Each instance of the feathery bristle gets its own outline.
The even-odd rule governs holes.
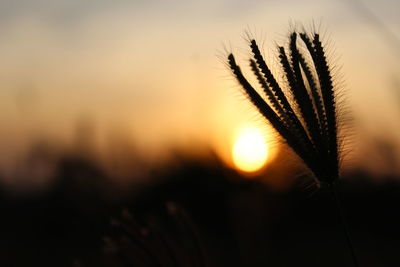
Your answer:
[[[312,40],[304,33],[299,34],[307,49],[310,54],[312,62],[307,62],[306,58],[299,50],[297,46],[297,33],[293,32],[289,39],[289,56],[287,55],[284,47],[278,47],[280,63],[288,84],[288,88],[293,97],[295,106],[291,104],[266,63],[255,40],[251,40],[250,46],[254,59],[250,59],[250,66],[266,96],[269,103],[265,102],[244,76],[231,53],[228,57],[229,65],[239,83],[243,88],[250,100],[258,110],[271,124],[314,174],[319,182],[332,183],[338,176],[338,150],[336,116],[335,97],[330,71],[318,33],[314,35]],[[314,78],[314,74],[310,66],[314,67],[318,79]]]
[[[301,123],[290,104],[283,91],[279,85],[276,80],[261,54],[261,53],[255,40],[252,40],[250,46],[253,53],[254,58],[270,87],[285,113],[288,119],[289,129],[296,138],[298,138],[302,147],[303,145],[303,150],[308,154],[307,157],[310,157],[312,153],[313,149],[312,144],[306,133],[305,129],[302,127]],[[306,157],[304,154],[303,157]]]
[[[322,95],[323,100],[327,119],[327,126],[329,138],[328,142],[329,148],[330,160],[331,168],[330,172],[334,172],[334,178],[338,177],[338,156],[337,133],[336,115],[335,104],[335,95],[334,95],[332,79],[323,48],[321,43],[319,39],[319,35],[315,33],[314,37],[313,42],[316,55],[316,64],[317,72],[319,77]]]
[[[317,115],[313,107],[311,99],[305,86],[302,73],[300,67],[300,61],[299,63],[300,52],[298,51],[296,43],[297,39],[297,34],[293,33],[290,38],[290,48],[291,64],[293,71],[295,82],[296,87],[291,90],[295,91],[294,95],[297,102],[299,104],[300,110],[305,121],[306,126],[310,133],[311,138],[318,151],[321,144],[321,140]]]
[[[250,45],[253,53],[254,58],[259,68],[263,74],[271,89],[274,93],[276,98],[279,102],[284,110],[288,113],[293,113],[292,109],[283,92],[276,80],[271,71],[268,67],[263,58],[257,44],[255,40],[252,40]]]
[[[315,78],[314,77],[308,64],[302,54],[299,53],[299,62],[306,78],[309,87],[311,92],[313,103],[317,111],[318,121],[318,125],[320,130],[320,134],[323,136],[325,134],[324,129],[326,124],[326,120],[325,113],[319,89],[316,84]]]
[[[272,92],[264,78],[260,72],[256,62],[252,59],[250,59],[250,64],[251,68],[257,79],[265,94],[280,117],[282,119],[286,122],[285,123],[286,125],[287,121],[286,115],[282,107],[279,102],[276,98],[273,92]]]
[[[303,160],[308,167],[312,170],[318,173],[317,168],[313,162],[308,151],[305,150],[304,145],[304,141],[296,136],[291,130],[287,128],[283,122],[275,112],[264,100],[258,93],[251,85],[244,76],[239,66],[238,66],[232,53],[228,57],[228,62],[231,69],[237,80],[243,88],[250,100],[253,104],[258,110],[271,124],[274,128],[284,139],[287,143]]]

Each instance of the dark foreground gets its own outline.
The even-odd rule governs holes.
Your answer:
[[[0,204],[2,214],[0,224],[0,266],[249,266],[354,266],[336,206],[328,189],[323,189],[312,195],[299,187],[284,193],[273,192],[260,182],[240,179],[237,174],[224,168],[219,164],[206,164],[194,161],[188,161],[172,171],[166,171],[156,174],[162,176],[158,183],[122,197],[105,197],[94,189],[75,184],[73,177],[79,176],[88,179],[103,175],[95,166],[65,163],[58,174],[60,182],[54,189],[42,194],[20,197],[11,197],[4,193]],[[353,174],[336,185],[359,266],[400,266],[400,184],[395,182],[371,183],[363,174]],[[186,219],[176,220],[176,213],[183,211]],[[142,243],[151,245],[149,250],[143,250]],[[132,224],[143,225],[135,228]],[[161,263],[153,259],[163,259]]]

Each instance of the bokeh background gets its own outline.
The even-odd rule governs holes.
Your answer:
[[[185,208],[198,226],[214,266],[353,266],[343,233],[326,191],[310,192],[299,177],[305,174],[304,166],[282,142],[248,102],[226,66],[228,52],[235,53],[244,69],[250,54],[246,37],[246,32],[263,45],[263,52],[278,77],[282,78],[275,55],[277,44],[285,44],[290,28],[321,32],[335,74],[345,130],[340,133],[345,140],[341,170],[345,182],[338,187],[361,266],[399,266],[398,254],[400,235],[396,213],[399,203],[400,119],[400,2],[396,0],[280,0],[160,1],[154,0],[116,1],[46,0],[0,0],[0,206],[3,218],[0,223],[0,262],[7,266],[82,266],[85,260],[101,261],[99,254],[102,238],[109,230],[110,217],[119,217],[122,206],[143,214],[152,213],[169,200],[177,201]],[[268,154],[265,164],[253,173],[244,172],[233,160],[234,148],[243,129],[258,129],[266,143]]]
[[[29,182],[31,187],[45,185],[44,177],[36,181],[16,181],[27,164],[27,155],[38,146],[62,149],[93,150],[97,156],[114,158],[129,143],[139,158],[152,163],[163,161],[174,148],[193,151],[205,146],[211,148],[229,165],[235,131],[245,123],[262,127],[266,137],[274,148],[274,142],[264,122],[247,102],[224,64],[225,51],[233,51],[245,60],[250,55],[243,35],[247,31],[264,44],[265,55],[274,65],[276,44],[284,42],[290,27],[304,27],[309,30],[318,29],[324,36],[345,103],[353,119],[351,164],[344,164],[343,168],[361,167],[377,173],[397,173],[398,153],[400,134],[399,57],[399,4],[396,0],[373,1],[137,1],[1,1],[0,76],[0,126],[0,158],[1,182],[13,187]],[[391,149],[393,163],[390,167],[380,154]],[[390,143],[385,151],[379,151],[380,143]],[[50,166],[40,166],[39,170],[45,172]]]

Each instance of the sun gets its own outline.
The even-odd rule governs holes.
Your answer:
[[[238,135],[232,147],[232,157],[234,165],[240,170],[246,172],[255,172],[261,169],[265,164],[268,158],[268,154],[269,148],[263,135],[261,130],[257,128],[253,127],[247,127],[240,130]]]

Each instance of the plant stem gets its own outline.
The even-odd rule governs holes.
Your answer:
[[[332,194],[335,200],[336,205],[339,217],[340,217],[342,227],[346,237],[347,242],[354,265],[355,267],[359,267],[355,253],[353,243],[350,236],[349,228],[346,221],[343,211],[341,207],[341,203],[335,188],[335,184],[331,184],[329,187],[331,188]]]

